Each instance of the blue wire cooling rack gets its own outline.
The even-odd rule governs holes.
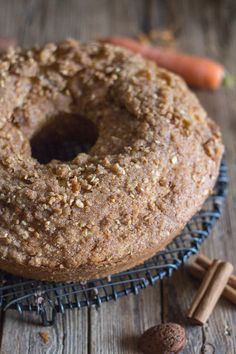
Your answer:
[[[210,233],[214,225],[221,215],[222,205],[226,196],[228,182],[227,169],[224,160],[221,164],[219,176],[214,189],[214,193],[208,198],[201,211],[196,214],[188,223],[181,234],[163,251],[156,254],[154,257],[143,264],[127,271],[112,275],[106,278],[91,280],[86,283],[54,283],[35,281],[17,277],[3,272],[0,275],[0,305],[3,310],[12,309],[17,309],[21,314],[25,311],[36,312],[44,326],[52,325],[58,312],[64,313],[66,309],[88,307],[93,305],[100,306],[103,302],[107,302],[111,300],[116,300],[123,296],[133,293],[138,294],[140,290],[154,284],[165,277],[171,276],[174,270],[178,269],[181,265],[187,261],[190,256],[197,253],[201,245]]]

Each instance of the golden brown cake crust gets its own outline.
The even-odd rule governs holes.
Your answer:
[[[201,206],[213,187],[217,176],[223,148],[218,127],[209,119],[196,98],[189,90],[181,78],[126,50],[100,43],[81,44],[71,39],[57,45],[49,44],[42,48],[30,50],[13,50],[0,59],[0,267],[10,272],[37,279],[61,281],[86,280],[114,273],[142,262],[167,245],[180,231],[189,219]],[[41,164],[31,156],[30,139],[53,118],[62,113],[79,114],[93,122],[98,131],[98,139],[88,154],[80,154],[71,162],[52,161],[47,164]]]

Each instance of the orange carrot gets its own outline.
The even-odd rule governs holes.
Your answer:
[[[15,46],[16,44],[16,40],[14,38],[0,37],[0,52],[2,52],[6,50],[11,46]]]
[[[106,42],[126,48],[134,52],[139,53],[145,57],[155,62],[162,67],[174,72],[183,77],[187,83],[193,86],[201,88],[216,89],[220,86],[225,74],[224,66],[210,59],[180,53],[167,49],[159,47],[155,47],[139,43],[139,42],[126,37],[109,37],[101,40]]]

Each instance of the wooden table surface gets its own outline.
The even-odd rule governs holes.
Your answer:
[[[98,309],[69,310],[63,315],[58,315],[55,326],[45,329],[32,323],[32,315],[27,314],[22,318],[13,310],[1,314],[1,354],[52,353],[73,354],[77,353],[110,354],[122,353],[129,354],[138,352],[137,337],[146,329],[155,324],[166,321],[182,322],[186,326],[188,343],[184,352],[189,354],[204,353],[231,354],[236,353],[236,308],[224,300],[220,301],[210,319],[208,325],[203,327],[189,326],[184,315],[198,286],[198,282],[194,280],[183,269],[175,273],[173,277],[143,291],[137,296],[132,295],[115,302],[104,304]],[[167,29],[175,32],[177,48],[188,52],[212,57],[223,62],[231,74],[235,75],[236,49],[236,1],[184,0],[153,1],[142,0],[0,0],[0,35],[16,37],[20,45],[28,46],[49,41],[72,37],[84,40],[112,34],[131,35],[156,29],[161,30]],[[219,257],[229,260],[236,266],[236,182],[236,89],[223,88],[216,92],[196,91],[199,98],[209,113],[221,126],[226,146],[230,182],[229,193],[224,214],[211,236],[204,244],[203,251],[211,257]],[[49,340],[46,345],[38,333],[42,331],[48,331]]]

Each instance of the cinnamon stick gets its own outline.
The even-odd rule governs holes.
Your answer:
[[[200,254],[196,259],[196,261],[195,262],[201,266],[206,270],[208,269],[212,262],[207,256]],[[229,285],[236,289],[236,277],[235,275],[231,275],[229,279],[228,284]]]
[[[233,267],[231,263],[218,260],[214,260],[209,268],[206,273],[204,277],[200,287],[188,312],[187,316],[192,322],[196,324],[203,325],[208,319],[211,314],[227,283],[229,278],[233,271]]]
[[[206,268],[205,270],[202,266],[195,262],[192,262],[188,267],[189,272],[196,278],[200,280],[202,280],[204,277],[206,273]],[[235,288],[230,285],[229,286],[230,277],[228,283],[226,286],[222,294],[223,297],[231,302],[236,305],[236,288]]]

